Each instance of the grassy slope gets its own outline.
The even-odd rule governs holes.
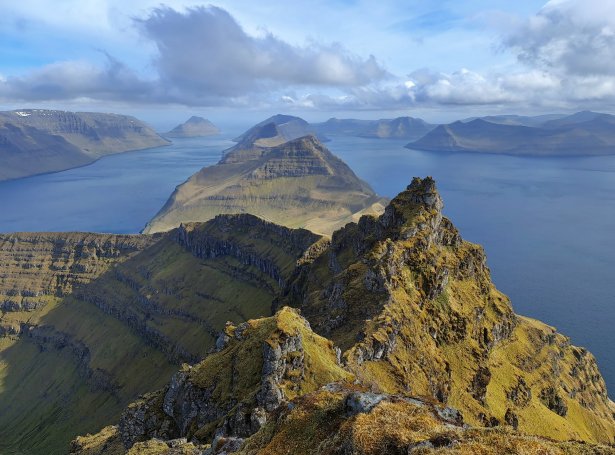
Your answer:
[[[593,441],[612,441],[615,436],[614,408],[591,354],[570,344],[546,325],[515,317],[508,298],[494,288],[484,261],[484,253],[479,246],[464,242],[451,246],[428,242],[437,213],[407,203],[411,198],[411,192],[405,192],[392,201],[402,225],[378,235],[377,221],[365,222],[362,228],[351,224],[333,236],[332,246],[301,274],[293,286],[300,294],[289,293],[284,302],[300,307],[317,332],[327,336],[344,349],[350,368],[364,384],[388,393],[408,393],[442,399],[461,410],[470,424],[483,425],[493,418],[504,424],[507,409],[518,416],[520,430],[558,439],[581,439]],[[546,407],[540,398],[542,391],[552,386],[567,406],[568,413],[563,417]],[[531,390],[529,405],[517,406],[507,396],[519,377],[524,378]],[[481,386],[474,383],[480,367],[489,370],[490,380],[481,399]],[[364,352],[376,352],[381,346],[395,346],[379,358],[361,360]],[[430,298],[425,294],[439,283],[445,286],[436,298]],[[457,231],[452,226],[441,228],[443,237],[453,237]],[[404,233],[418,226],[423,226],[411,238],[403,239]],[[378,276],[382,284],[367,287]],[[365,251],[356,251],[359,244]]]
[[[102,370],[118,388],[111,393],[92,381],[87,381],[70,346],[61,349],[48,345],[41,349],[28,337],[0,339],[0,453],[55,454],[66,453],[68,442],[76,435],[98,430],[104,423],[116,420],[124,406],[140,394],[161,387],[178,367],[177,363],[186,355],[201,358],[213,345],[216,333],[230,320],[237,322],[270,314],[272,301],[277,282],[253,266],[244,264],[236,258],[228,256],[200,259],[181,246],[170,236],[110,268],[90,283],[77,286],[73,293],[61,298],[48,297],[51,303],[35,312],[5,312],[0,319],[1,323],[28,321],[32,324],[50,326],[86,346],[90,357],[87,366],[92,370]],[[209,235],[218,236],[271,259],[284,274],[290,271],[303,249],[267,235],[269,227],[264,224],[255,236],[254,230],[236,226],[234,235],[224,234],[218,227],[196,226]],[[166,344],[157,344],[143,334],[144,328],[163,337]],[[36,281],[36,274],[46,270],[41,269],[23,269],[35,274],[27,277]],[[92,296],[105,305],[105,313],[92,302]],[[311,235],[304,236],[306,244],[318,237]],[[43,259],[43,264],[59,263]],[[15,279],[3,282],[12,286]]]
[[[375,195],[371,189],[357,178],[347,166],[328,152],[322,158],[316,150],[314,161],[327,165],[332,175],[310,174],[309,165],[304,169],[305,156],[285,156],[280,159],[274,148],[262,157],[254,159],[254,152],[248,157],[241,157],[240,162],[225,162],[203,169],[177,188],[166,204],[148,225],[144,232],[149,233],[165,231],[178,226],[181,222],[205,221],[219,214],[250,213],[279,224],[293,228],[306,228],[318,233],[327,234],[360,216],[357,212],[378,214],[382,211],[384,201]],[[288,176],[278,176],[274,178],[252,178],[250,174],[273,165],[286,165],[291,168],[300,167],[306,175]],[[239,156],[245,152],[241,151],[232,152]]]

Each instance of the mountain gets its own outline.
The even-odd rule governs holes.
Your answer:
[[[332,118],[323,123],[311,125],[320,133],[331,136],[352,136],[372,138],[395,138],[413,140],[418,139],[433,129],[437,125],[432,125],[421,119],[410,117],[400,117],[393,119],[367,120],[345,119],[340,119]]]
[[[170,131],[164,134],[165,137],[175,138],[188,137],[201,137],[205,136],[216,135],[220,133],[220,130],[212,123],[208,120],[197,116],[192,116],[185,122],[177,126]]]
[[[494,453],[614,454],[615,427],[615,404],[611,402],[593,356],[547,325],[515,314],[507,297],[493,286],[482,247],[463,240],[451,221],[442,215],[443,204],[432,178],[415,178],[407,189],[394,198],[380,217],[365,216],[335,232],[331,239],[322,239],[304,252],[273,302],[274,316],[226,324],[217,339],[215,350],[199,363],[183,366],[167,384],[128,405],[115,425],[105,427],[99,433],[76,438],[71,446],[73,455],[177,453],[237,454],[321,454]]]
[[[481,119],[491,123],[510,125],[527,126],[533,127],[534,126],[540,126],[549,121],[556,120],[566,116],[562,114],[544,114],[546,115],[531,116],[509,115],[499,115],[479,117],[472,117],[461,121],[465,122],[469,122],[477,119]]]
[[[242,143],[248,143],[250,144],[256,140],[260,139],[260,142],[255,145],[263,146],[275,146],[294,139],[309,135],[316,135],[320,141],[324,142],[328,140],[325,136],[317,133],[313,126],[303,119],[298,117],[287,115],[277,114],[255,125],[251,128],[241,135],[234,139],[235,142]]]
[[[77,113],[62,111],[32,109],[28,110],[0,112],[0,180],[14,179],[42,173],[59,171],[89,164],[103,156],[127,151],[168,145],[167,141],[154,132],[150,127],[133,117],[114,114],[92,113]]]
[[[71,439],[81,433],[92,432],[117,419],[125,406],[140,395],[162,387],[183,362],[198,363],[214,345],[227,320],[238,322],[271,314],[271,302],[294,269],[296,262],[319,237],[305,230],[291,230],[248,215],[218,217],[205,224],[187,225],[163,235],[113,235],[82,233],[30,233],[0,234],[0,448],[1,454],[66,454]]]
[[[581,112],[570,116],[547,120],[535,126],[526,126],[512,122],[504,123],[494,123],[481,118],[466,122],[459,121],[446,125],[440,125],[420,139],[406,145],[407,148],[421,150],[443,152],[470,152],[538,156],[583,156],[615,154],[615,116],[607,114],[600,114],[589,112]]]
[[[144,232],[151,233],[169,230],[185,222],[205,221],[221,213],[250,213],[289,227],[301,227],[320,233],[328,234],[364,213],[380,213],[386,201],[375,194],[368,184],[360,180],[344,162],[332,154],[316,137],[309,135],[287,141],[288,131],[271,122],[250,129],[238,139],[238,144],[227,151],[217,165],[203,168],[178,187],[162,209],[147,225]]]

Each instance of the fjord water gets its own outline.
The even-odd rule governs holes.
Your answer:
[[[494,155],[430,153],[403,149],[405,141],[352,138],[335,138],[326,145],[345,161],[380,194],[392,197],[404,188],[414,176],[433,175],[445,201],[445,212],[460,230],[463,238],[484,245],[495,284],[510,297],[518,313],[544,320],[572,338],[572,342],[590,349],[597,357],[611,394],[615,396],[615,291],[615,156],[588,158],[522,158]],[[137,233],[160,208],[176,186],[202,167],[219,161],[222,150],[230,146],[233,135],[210,138],[178,139],[171,146],[105,157],[92,165],[59,173],[0,183],[0,231],[85,231]]]
[[[131,152],[104,157],[89,166],[0,183],[0,232],[31,231],[87,231],[111,233],[138,233],[164,204],[175,187],[204,166],[215,164],[221,158],[221,151],[231,146],[231,136],[226,135],[212,138],[188,138],[174,139],[170,146]]]

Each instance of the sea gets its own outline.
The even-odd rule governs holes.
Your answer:
[[[495,285],[510,297],[517,313],[542,320],[570,337],[572,343],[588,348],[596,357],[611,394],[615,396],[615,244],[615,156],[560,158],[517,157],[501,155],[423,152],[404,148],[405,140],[335,137],[325,145],[340,157],[379,194],[392,197],[405,188],[414,176],[433,176],[444,200],[444,212],[456,225],[464,239],[484,245]],[[169,146],[109,156],[84,167],[0,183],[0,232],[31,231],[88,231],[118,233],[138,233],[160,209],[174,189],[200,168],[216,163],[235,135],[230,134],[207,138],[177,139]]]

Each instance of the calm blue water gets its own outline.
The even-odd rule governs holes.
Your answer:
[[[548,159],[466,154],[441,154],[412,151],[403,148],[404,141],[351,138],[335,138],[327,146],[343,159],[380,194],[392,197],[405,187],[413,176],[434,175],[445,202],[445,212],[460,230],[463,238],[484,245],[496,285],[511,298],[517,312],[543,320],[571,337],[573,343],[587,347],[596,355],[612,395],[615,395],[615,300],[615,157]],[[173,146],[107,157],[87,167],[0,184],[0,232],[19,231],[62,231],[75,230],[125,233],[138,232],[166,201],[174,187],[203,166],[218,162],[221,151],[232,144],[229,137],[176,140]]]
[[[221,158],[221,150],[228,148],[234,143],[229,140],[233,135],[204,138],[176,139],[170,146],[127,153],[105,157],[88,166],[56,173],[37,176],[6,182],[0,182],[0,232],[25,231],[86,231],[120,233],[138,233],[164,204],[176,186],[203,167],[216,163]]]

